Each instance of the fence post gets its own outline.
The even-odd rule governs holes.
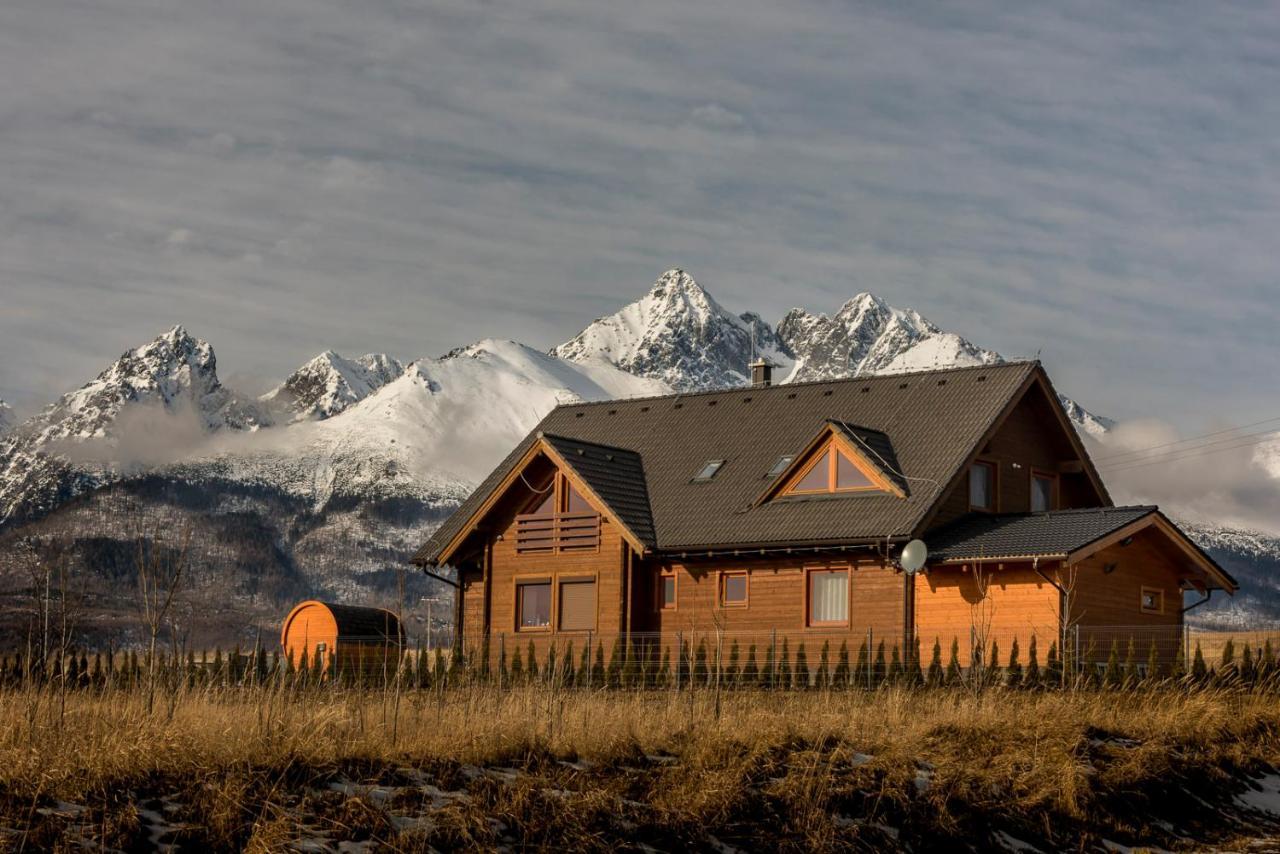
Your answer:
[[[1074,637],[1073,642],[1074,649],[1073,658],[1073,668],[1076,672],[1074,675],[1078,678],[1084,671],[1085,663],[1081,661],[1080,630],[1080,625],[1073,626],[1073,633]]]
[[[770,689],[776,689],[777,685],[779,664],[778,663],[778,656],[779,652],[776,637],[777,631],[776,628],[771,630],[771,644],[770,648],[771,654],[771,671],[769,679],[769,685]]]
[[[872,690],[873,686],[874,653],[873,646],[873,631],[872,627],[868,626],[867,633],[867,641],[866,678],[868,691]]]

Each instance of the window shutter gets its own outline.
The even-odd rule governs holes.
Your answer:
[[[560,586],[560,630],[565,631],[579,631],[594,630],[596,621],[596,584],[594,580],[564,581]]]

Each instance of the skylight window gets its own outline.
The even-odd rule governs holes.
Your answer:
[[[714,478],[725,462],[724,460],[709,460],[693,479],[696,482],[702,482],[709,481]]]
[[[782,455],[775,463],[766,475],[766,479],[775,479],[786,470],[794,459],[794,455]]]

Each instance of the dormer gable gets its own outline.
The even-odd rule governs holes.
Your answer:
[[[888,494],[904,499],[908,496],[907,482],[898,468],[892,444],[884,433],[829,419],[799,454],[793,458],[755,503],[759,505],[769,501],[811,497],[865,494]]]

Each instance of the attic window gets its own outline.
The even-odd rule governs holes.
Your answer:
[[[775,479],[784,472],[794,459],[794,455],[784,455],[779,457],[766,475],[766,479]]]
[[[816,454],[814,460],[796,476],[782,495],[803,495],[865,491],[878,491],[882,488],[863,468],[833,443],[829,443],[826,448]]]
[[[693,478],[694,482],[706,482],[713,479],[724,464],[726,460],[711,460],[707,461],[697,475]]]

